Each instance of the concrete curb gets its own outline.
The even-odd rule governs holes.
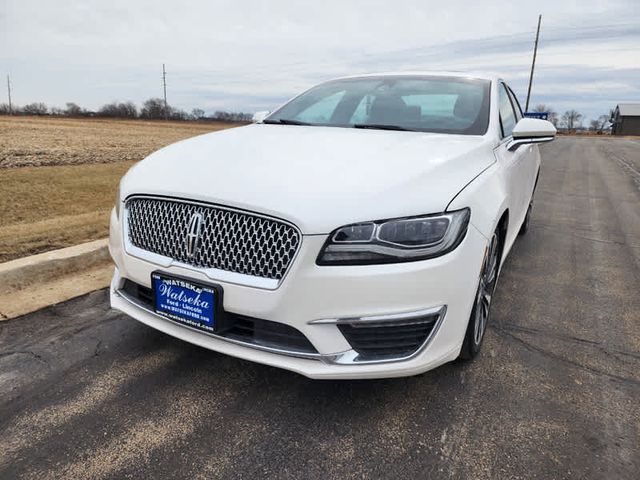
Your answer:
[[[110,256],[108,250],[108,239],[99,240],[75,246],[52,251],[15,260],[0,264],[0,282],[5,290],[20,290],[35,284],[42,284],[63,276],[87,270],[110,261]]]

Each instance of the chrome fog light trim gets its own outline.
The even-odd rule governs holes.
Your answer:
[[[324,363],[336,365],[373,364],[378,364],[407,361],[412,359],[424,352],[437,333],[446,313],[447,306],[442,306],[408,312],[380,315],[313,320],[307,323],[314,325],[349,325],[356,328],[368,328],[413,325],[433,321],[433,317],[437,316],[434,326],[422,344],[414,351],[409,354],[377,359],[370,359],[366,358],[353,348],[347,351],[333,355],[322,355],[321,359]]]
[[[421,318],[437,315],[442,318],[446,311],[446,305],[407,312],[356,317],[347,317],[324,319],[311,320],[307,323],[311,325],[328,324],[348,324],[354,326],[363,326],[367,325],[376,326],[381,326],[385,324],[394,325],[405,325],[416,324],[426,322]]]

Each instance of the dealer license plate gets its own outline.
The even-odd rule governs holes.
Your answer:
[[[215,331],[216,323],[216,305],[218,294],[215,287],[201,284],[187,280],[154,272],[151,276],[155,300],[155,309],[156,313],[183,324],[196,328],[211,332]]]

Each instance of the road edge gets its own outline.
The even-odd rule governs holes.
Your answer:
[[[108,285],[106,272],[111,271],[112,263],[108,249],[108,238],[14,260],[0,264],[0,284],[4,287],[0,296],[0,320],[7,320],[39,309],[104,287]],[[76,282],[68,281],[72,277],[78,277]]]

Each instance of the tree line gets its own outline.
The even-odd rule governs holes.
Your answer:
[[[230,122],[244,122],[251,121],[252,113],[217,111],[210,115],[206,115],[205,111],[199,108],[195,108],[190,112],[165,104],[162,98],[150,98],[143,103],[140,109],[132,102],[114,102],[106,104],[96,111],[86,109],[73,102],[66,103],[65,108],[51,107],[42,102],[34,102],[20,107],[13,104],[11,110],[8,104],[4,103],[0,104],[0,115],[45,115],[75,117],[100,117],[134,119],[138,118],[142,119],[199,120],[212,120]]]
[[[584,116],[578,111],[574,109],[567,110],[560,116],[550,105],[540,104],[534,107],[533,112],[547,112],[549,121],[557,128],[569,131],[583,130],[583,124]],[[611,128],[611,121],[614,116],[614,109],[611,109],[608,114],[601,115],[596,119],[592,119],[589,123],[588,130],[598,133],[602,133]]]
[[[162,98],[150,98],[144,102],[140,109],[132,102],[114,102],[106,104],[96,111],[87,110],[72,102],[66,103],[66,108],[50,107],[41,102],[35,102],[19,107],[13,106],[11,111],[6,103],[0,104],[0,115],[16,114],[29,115],[46,115],[76,117],[98,117],[139,119],[201,120],[211,120],[229,122],[246,122],[251,121],[252,115],[248,113],[236,112],[216,111],[211,115],[206,115],[205,111],[199,108],[194,108],[190,113],[170,105],[166,106]],[[549,121],[557,128],[571,131],[584,130],[582,123],[585,117],[575,109],[568,110],[560,115],[551,106],[543,104],[539,104],[534,107],[533,112],[547,112]],[[602,133],[610,128],[614,110],[610,110],[610,112],[590,121],[588,129],[598,133]]]

